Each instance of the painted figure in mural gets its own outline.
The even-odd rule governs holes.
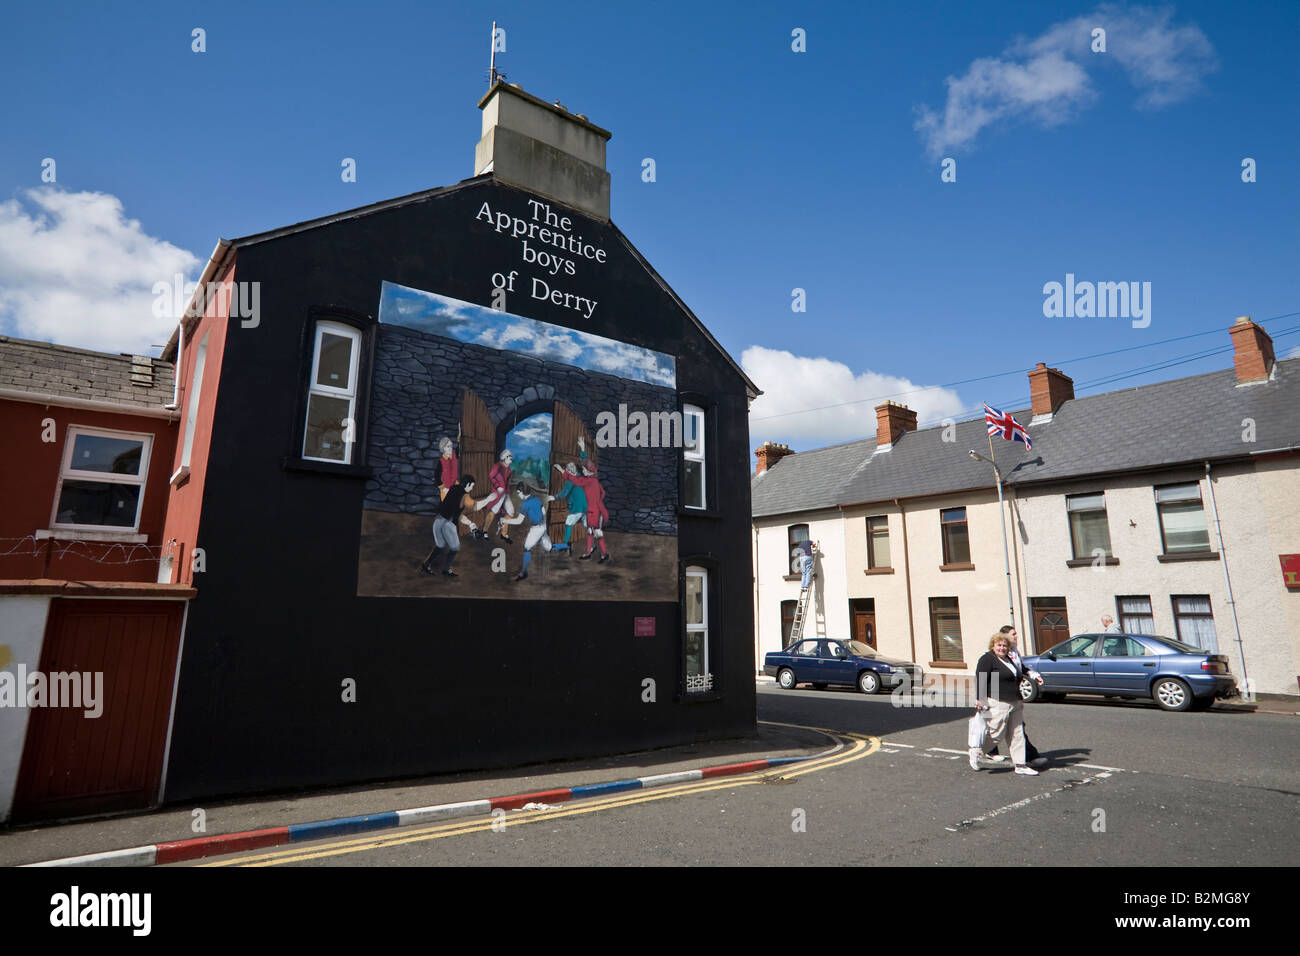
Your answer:
[[[485,534],[476,527],[465,512],[476,504],[468,495],[473,490],[474,480],[472,475],[467,474],[460,477],[449,489],[438,507],[433,525],[434,547],[420,569],[423,573],[430,574],[440,573],[451,578],[458,575],[450,569],[459,551],[459,533],[457,520],[471,529],[471,537],[486,538]]]
[[[578,445],[582,463],[581,468],[582,474],[569,476],[569,480],[582,489],[587,503],[585,522],[589,535],[588,551],[579,558],[586,559],[591,557],[598,545],[601,551],[600,564],[610,559],[604,539],[604,527],[609,518],[605,503],[605,490],[596,476],[597,467],[595,462],[587,461],[583,437],[578,436]]]
[[[543,551],[551,551],[554,547],[547,532],[547,523],[545,505],[554,500],[555,496],[547,495],[531,476],[525,476],[515,492],[521,495],[520,517],[528,520],[530,524],[524,540],[524,551],[521,570],[514,580],[519,581],[527,578],[532,558],[532,549],[540,543]]]
[[[440,457],[435,466],[435,483],[439,487],[440,497],[445,499],[448,490],[457,482],[459,474],[459,461],[455,446],[449,437],[444,437],[439,441]]]
[[[511,466],[513,462],[513,453],[507,448],[500,453],[498,462],[492,466],[489,474],[490,494],[475,505],[475,512],[484,508],[489,508],[490,512],[485,522],[484,530],[489,532],[493,517],[498,517],[503,507],[508,517],[500,519],[498,532],[500,537],[507,542],[512,541],[506,531],[506,526],[522,523],[524,517],[516,515],[510,496],[510,485],[513,475]]]
[[[585,522],[587,499],[584,489],[574,482],[574,478],[579,476],[578,467],[573,461],[563,468],[555,464],[555,469],[566,476],[565,484],[557,494],[553,496],[553,500],[565,500],[568,511],[565,521],[565,534],[563,543],[555,545],[556,550],[567,552],[571,549],[572,531],[579,521]],[[585,462],[585,450],[583,456]]]

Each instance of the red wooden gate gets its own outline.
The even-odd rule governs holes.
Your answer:
[[[99,717],[86,716],[86,707],[32,707],[12,810],[14,823],[151,807],[157,803],[170,712],[184,604],[176,601],[54,599],[51,604],[39,669],[50,683],[54,674],[102,674]]]

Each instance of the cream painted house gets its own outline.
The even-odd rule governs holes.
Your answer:
[[[877,437],[801,454],[770,442],[759,449],[753,488],[757,670],[765,654],[784,645],[800,584],[791,567],[791,547],[806,534],[821,544],[814,604],[804,634],[864,640],[884,655],[914,661],[930,674],[969,675],[993,631],[1014,618],[1030,651],[1044,650],[1073,634],[1101,631],[1104,614],[1127,632],[1161,634],[1225,654],[1239,683],[1248,675],[1256,692],[1297,695],[1300,685],[1300,575],[1283,573],[1289,555],[1300,565],[1300,359],[1276,361],[1268,334],[1246,319],[1231,328],[1235,369],[1075,399],[1071,378],[1041,365],[1030,373],[1032,409],[1013,413],[1029,430],[1034,448],[994,438],[995,456],[1003,479],[1010,572],[1010,596],[993,468],[968,453],[989,454],[984,419],[918,430],[914,411],[889,402],[877,408]]]

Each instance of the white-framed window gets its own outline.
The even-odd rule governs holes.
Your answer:
[[[153,437],[147,434],[129,433],[73,425],[69,427],[55,497],[50,527],[69,530],[138,532]]]
[[[181,468],[186,468],[190,465],[192,448],[197,419],[200,395],[205,364],[208,335],[205,335],[197,349],[191,382],[186,424],[181,463]]]
[[[317,323],[307,406],[302,458],[348,464],[352,461],[361,334],[357,329],[340,323],[323,321]]]
[[[686,508],[703,509],[707,507],[706,484],[705,423],[705,414],[703,409],[693,405],[683,405],[683,418],[684,504]]]
[[[685,574],[686,668],[686,689],[688,693],[696,693],[712,690],[713,680],[709,664],[708,591],[708,573],[704,568],[692,566],[687,568]]]

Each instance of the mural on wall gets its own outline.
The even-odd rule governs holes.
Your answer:
[[[366,484],[358,579],[358,595],[490,598],[533,600],[677,601],[676,513],[681,434],[673,357],[637,346],[386,282],[381,287],[366,458],[375,475]]]

